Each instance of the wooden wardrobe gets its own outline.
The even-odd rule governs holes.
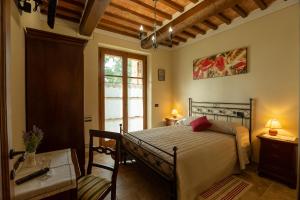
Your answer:
[[[25,31],[26,43],[26,124],[27,130],[31,130],[34,124],[44,131],[44,138],[37,152],[44,152],[68,148],[72,148],[76,149],[80,167],[84,173],[85,156],[84,141],[84,76],[84,57],[83,53],[86,40],[51,33],[27,28]]]

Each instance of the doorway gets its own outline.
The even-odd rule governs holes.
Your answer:
[[[124,132],[129,132],[142,130],[147,128],[147,58],[146,56],[120,51],[110,49],[100,48],[99,51],[100,62],[99,77],[99,107],[100,129],[103,130],[115,132],[119,132],[119,124],[122,124]]]

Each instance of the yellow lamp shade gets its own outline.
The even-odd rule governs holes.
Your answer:
[[[277,119],[271,119],[266,123],[265,127],[267,128],[276,129],[281,129],[282,127],[280,123]]]
[[[176,109],[172,109],[172,110],[171,114],[175,117],[173,118],[176,118],[178,114],[178,111]]]
[[[272,136],[276,136],[278,133],[279,132],[275,129],[280,129],[282,128],[280,122],[276,119],[271,119],[266,123],[265,127],[267,128],[271,128],[269,130],[269,134]]]

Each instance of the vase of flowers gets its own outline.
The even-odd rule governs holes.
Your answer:
[[[34,125],[32,130],[31,130],[27,132],[24,131],[23,134],[23,139],[26,151],[24,165],[27,167],[34,167],[36,166],[36,162],[35,155],[37,148],[43,138],[44,133],[43,132],[43,131],[36,126]]]

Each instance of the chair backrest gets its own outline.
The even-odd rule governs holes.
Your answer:
[[[120,154],[121,134],[119,133],[105,131],[95,130],[90,130],[89,154],[89,159],[87,171],[87,174],[91,174],[92,170],[92,167],[97,167],[112,171],[112,182],[116,181],[118,171],[120,156]],[[97,163],[94,163],[94,152],[96,152],[102,154],[111,155],[111,156],[114,160],[114,165],[113,169],[112,167]],[[93,138],[110,139],[115,141],[115,148],[112,148],[99,145],[94,147],[93,142]]]

